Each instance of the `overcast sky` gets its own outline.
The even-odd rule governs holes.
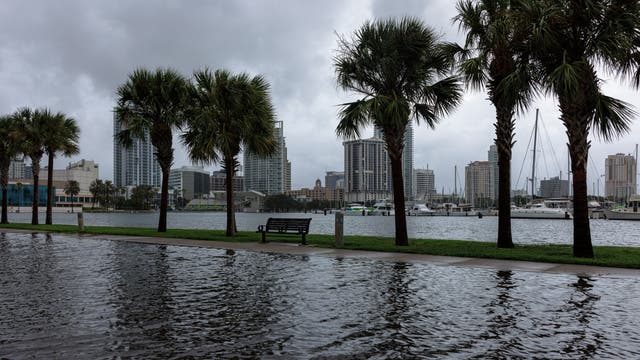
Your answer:
[[[113,172],[113,128],[112,109],[115,104],[115,90],[135,67],[173,67],[189,77],[195,68],[221,68],[264,75],[270,83],[278,119],[283,121],[289,159],[292,163],[292,188],[311,187],[316,178],[324,179],[325,170],[343,170],[343,140],[336,137],[337,104],[356,99],[357,95],[338,91],[331,62],[337,48],[336,33],[349,35],[367,20],[410,15],[418,17],[443,35],[443,40],[460,41],[462,36],[450,20],[455,14],[454,2],[449,0],[367,1],[99,1],[50,1],[8,0],[1,3],[0,12],[0,113],[10,113],[22,106],[44,107],[64,112],[78,120],[81,128],[81,155],[56,160],[56,168],[63,168],[68,162],[84,158],[99,162],[101,178],[111,179]],[[458,165],[460,181],[464,181],[464,165],[474,160],[486,160],[488,147],[493,141],[494,110],[484,93],[467,92],[462,105],[433,130],[421,127],[415,129],[415,168],[429,167],[435,171],[437,190],[449,192],[453,189],[454,165]],[[542,130],[543,153],[539,154],[538,174],[540,178],[555,176],[561,171],[565,179],[567,166],[566,135],[558,118],[557,103],[551,98],[537,100],[533,107],[540,107],[546,131]],[[640,135],[640,123],[635,121],[631,133],[611,143],[604,143],[594,137],[588,172],[590,193],[598,175],[604,174],[604,157],[615,152],[632,153]],[[514,185],[522,189],[531,166],[528,160],[518,182],[535,116],[534,110],[518,117],[512,169]],[[637,92],[614,78],[601,73],[607,93],[639,106]],[[175,166],[189,165],[184,149],[177,143]]]

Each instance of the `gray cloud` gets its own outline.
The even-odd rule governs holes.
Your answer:
[[[365,1],[343,2],[335,0],[319,2],[273,1],[161,1],[152,3],[137,1],[90,2],[80,1],[16,1],[4,1],[0,14],[4,20],[0,25],[0,106],[0,112],[9,113],[21,106],[47,106],[57,111],[63,111],[79,119],[82,132],[81,155],[73,159],[58,159],[57,167],[81,157],[98,160],[103,178],[112,177],[112,112],[115,90],[135,67],[174,67],[188,76],[195,69],[207,66],[263,74],[271,83],[273,97],[279,119],[284,122],[295,187],[311,186],[316,178],[323,178],[325,170],[337,170],[343,167],[342,141],[335,136],[337,104],[353,99],[357,96],[336,90],[332,63],[336,47],[336,33],[349,35],[366,20],[391,16],[415,15],[422,18],[449,40],[460,40],[461,36],[451,22],[455,9],[451,1]],[[469,93],[461,107],[434,130],[419,126],[415,132],[415,166],[435,168],[437,186],[448,191],[453,187],[453,166],[457,164],[460,172],[468,161],[485,159],[487,150],[493,138],[493,109],[483,93]],[[549,99],[538,102],[558,158],[566,160],[564,129],[557,119],[557,106]],[[603,173],[605,153],[631,152],[640,132],[639,124],[634,124],[632,133],[610,145],[594,141],[592,155],[598,172]],[[513,163],[515,183],[533,121],[533,112],[519,117]],[[637,105],[636,93],[614,81],[609,81],[606,87],[611,93]],[[184,150],[177,144],[176,166],[188,163]]]

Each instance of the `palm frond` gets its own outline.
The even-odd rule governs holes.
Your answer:
[[[615,98],[607,96],[599,92],[595,98],[595,110],[590,124],[598,136],[602,137],[606,141],[610,141],[629,132],[632,120],[638,115],[631,104]]]

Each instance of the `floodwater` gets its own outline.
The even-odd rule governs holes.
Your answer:
[[[640,358],[640,282],[635,278],[592,277],[387,262],[368,259],[344,259],[315,256],[278,255],[243,251],[139,244],[73,236],[7,233],[0,236],[0,358],[112,358],[116,357],[157,358],[294,358],[310,359],[465,358]]]
[[[474,217],[407,217],[407,225],[410,238],[446,239],[488,241],[497,241],[498,218],[494,216],[486,216],[481,219]],[[518,243],[540,243],[573,244],[573,222],[569,220],[512,219],[513,242]],[[640,221],[628,221],[596,219],[591,221],[592,241],[594,245],[640,246]],[[319,234],[334,234],[334,214],[294,213],[273,214],[263,213],[236,213],[238,230],[255,231],[260,224],[265,224],[268,217],[311,217],[310,233]],[[136,227],[157,227],[159,213],[84,213],[84,225],[94,225]],[[394,217],[382,216],[346,216],[344,220],[344,235],[365,235],[394,237]],[[186,229],[226,229],[226,213],[216,212],[169,212],[168,217],[168,227]],[[55,224],[77,224],[76,214],[54,213],[53,218]],[[31,215],[23,213],[17,214],[13,213],[8,215],[10,221],[30,223]],[[41,223],[45,216],[41,213]]]

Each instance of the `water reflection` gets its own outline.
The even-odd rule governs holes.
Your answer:
[[[103,358],[126,357],[149,358],[373,358],[565,358],[640,358],[640,331],[635,318],[640,309],[640,283],[635,279],[597,278],[385,262],[366,259],[338,259],[124,243],[55,235],[51,237],[11,234],[0,238],[0,358]]]
[[[111,291],[115,298],[114,302],[116,319],[111,325],[114,332],[113,337],[118,340],[113,344],[111,349],[115,351],[125,351],[131,354],[135,354],[150,348],[161,354],[173,343],[171,336],[173,304],[171,294],[171,281],[169,277],[169,269],[166,246],[145,246],[137,244],[131,244],[116,242],[113,247],[113,269],[115,277]],[[135,332],[135,339],[126,335]]]
[[[592,331],[590,324],[593,319],[599,317],[596,313],[596,306],[601,296],[595,294],[593,287],[595,282],[592,278],[584,276],[578,276],[577,281],[569,286],[575,289],[571,294],[563,310],[568,313],[571,320],[570,326],[568,330],[571,336],[569,340],[565,342],[563,352],[569,354],[579,354],[581,358],[595,358],[604,341],[602,334]]]

